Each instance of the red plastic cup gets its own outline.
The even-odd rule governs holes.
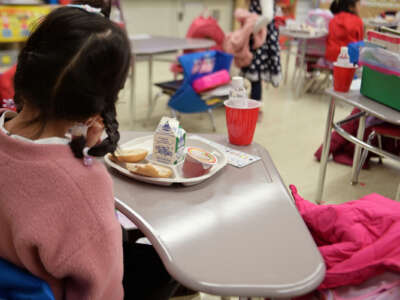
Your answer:
[[[333,71],[334,75],[334,90],[340,92],[347,93],[349,90],[355,74],[357,67],[342,67],[335,65]]]
[[[258,118],[258,114],[261,103],[258,101],[247,99],[247,107],[238,106],[235,100],[228,100],[224,102],[226,110],[226,117],[228,132],[229,140],[231,144],[238,145],[242,146],[251,144],[253,139],[254,134]]]

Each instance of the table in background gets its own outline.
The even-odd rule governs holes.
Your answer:
[[[381,21],[376,21],[376,18],[367,18],[363,19],[364,24],[367,28],[370,27],[374,28],[374,29],[378,30],[382,27],[395,28],[399,25],[399,22],[398,21],[388,22],[383,20]]]
[[[322,199],[326,172],[327,163],[329,155],[332,128],[345,139],[355,144],[355,150],[353,160],[352,179],[352,183],[356,185],[357,164],[360,160],[361,148],[364,148],[376,154],[385,156],[395,160],[400,161],[400,157],[395,156],[395,155],[371,146],[365,142],[363,140],[365,129],[366,118],[368,115],[373,116],[392,124],[400,126],[400,112],[361,95],[359,91],[352,91],[345,93],[336,92],[332,88],[325,91],[331,98],[331,99],[324,136],[323,149],[321,159],[321,163],[317,189],[316,202],[320,203]],[[361,110],[361,113],[352,116],[342,121],[335,123],[334,121],[335,107],[335,99],[348,104]],[[341,128],[341,124],[360,117],[360,121],[356,138]]]
[[[117,208],[137,225],[154,246],[169,273],[179,282],[194,290],[222,296],[259,296],[285,298],[304,294],[315,289],[324,278],[325,266],[321,256],[313,240],[266,149],[256,143],[250,146],[237,148],[248,153],[259,156],[263,159],[241,169],[228,165],[213,177],[198,185],[187,187],[176,185],[165,187],[142,183],[126,177],[110,169],[114,183],[115,196],[117,200]],[[122,132],[122,143],[144,135],[145,133]],[[228,145],[227,138],[221,135],[201,135],[224,145]]]
[[[135,96],[135,80],[136,76],[135,63],[138,58],[147,58],[148,62],[149,77],[148,78],[148,97],[149,109],[152,104],[153,68],[153,64],[154,56],[164,54],[177,53],[178,51],[185,50],[208,49],[216,45],[215,44],[214,40],[202,39],[182,38],[166,37],[146,35],[137,35],[135,36],[130,36],[130,39],[132,48],[133,56],[131,68],[131,83],[130,106],[130,111],[132,120],[135,120],[136,97]]]
[[[284,27],[280,27],[280,35],[288,37],[293,39],[299,41],[299,46],[301,46],[299,57],[297,54],[299,51],[296,52],[295,57],[295,65],[299,68],[295,68],[292,79],[295,91],[295,95],[298,96],[300,95],[300,90],[303,85],[306,73],[305,68],[305,62],[307,46],[307,43],[309,40],[322,38],[327,36],[327,32],[318,31],[314,34],[298,33],[291,31]],[[284,83],[287,84],[289,65],[290,57],[292,53],[292,44],[289,39],[287,53],[285,70],[284,75]],[[299,64],[297,66],[297,55],[299,60]],[[296,75],[298,71],[298,80],[296,80]]]

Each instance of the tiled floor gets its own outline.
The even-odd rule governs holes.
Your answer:
[[[313,201],[315,196],[317,178],[320,164],[314,159],[313,154],[321,143],[328,109],[328,99],[321,95],[306,95],[300,99],[295,98],[290,86],[282,86],[277,89],[270,87],[263,89],[263,114],[262,121],[258,123],[254,141],[259,143],[268,149],[285,183],[296,185],[301,195],[306,199]],[[394,199],[395,192],[400,180],[400,167],[385,160],[383,164],[373,163],[369,170],[362,170],[359,181],[364,184],[355,186],[350,185],[351,168],[331,162],[328,165],[328,170],[325,187],[324,200],[329,203],[339,203],[359,198],[364,195],[375,192]],[[147,81],[148,75],[147,64],[140,61],[137,65],[137,76],[136,91],[137,99],[136,112],[137,120],[133,125],[129,113],[129,80],[121,94],[121,99],[118,105],[118,117],[122,130],[153,131],[162,116],[170,114],[166,106],[167,98],[161,98],[151,119],[146,120],[147,104]],[[189,133],[206,132],[211,132],[211,125],[207,114],[181,115],[181,124]],[[154,81],[170,80],[172,76],[169,71],[169,64],[165,62],[156,62],[154,66]],[[223,107],[214,111],[217,127],[217,133],[226,134],[225,113]],[[207,295],[200,295],[193,297],[181,297],[173,300],[215,300],[220,298]],[[339,104],[336,111],[336,117],[341,118],[349,114],[352,108]],[[158,92],[157,88],[153,88],[153,95]]]

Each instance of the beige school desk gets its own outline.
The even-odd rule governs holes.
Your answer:
[[[114,190],[118,209],[136,224],[154,246],[169,273],[178,281],[184,285],[195,290],[221,296],[239,296],[243,298],[261,296],[277,298],[288,298],[304,294],[315,289],[323,279],[325,272],[325,266],[321,256],[308,230],[298,212],[267,150],[263,147],[255,143],[247,147],[240,147],[240,150],[262,157],[262,160],[241,169],[228,165],[213,177],[198,185],[187,187],[176,185],[165,187],[142,183],[123,176],[110,169],[114,183]],[[123,132],[122,143],[148,133]],[[228,145],[226,137],[221,135],[202,135],[221,144]]]

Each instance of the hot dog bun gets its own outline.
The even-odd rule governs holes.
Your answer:
[[[132,163],[136,163],[142,160],[147,156],[148,152],[146,149],[135,148],[133,149],[117,149],[114,153],[114,158],[119,161],[121,162]]]
[[[172,175],[172,171],[170,168],[152,164],[153,163],[149,163],[145,164],[126,164],[126,168],[132,173],[144,176],[156,178],[170,178]]]

